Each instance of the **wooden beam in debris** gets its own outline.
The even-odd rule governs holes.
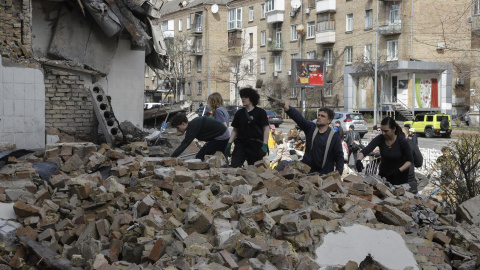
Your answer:
[[[149,46],[148,41],[150,37],[143,28],[140,22],[124,4],[121,0],[104,0],[108,3],[112,10],[119,19],[122,24],[127,30],[131,35],[135,45],[144,48],[148,51]]]
[[[34,253],[41,257],[43,261],[49,265],[50,269],[61,270],[81,270],[81,268],[73,267],[70,263],[70,261],[64,258],[60,255],[47,248],[38,242],[28,237],[29,236],[21,235],[23,236],[18,236],[21,242],[22,242],[33,250]]]

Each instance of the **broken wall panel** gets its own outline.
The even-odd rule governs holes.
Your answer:
[[[85,56],[84,63],[87,67],[98,71],[103,74],[108,74],[110,70],[115,53],[117,49],[119,40],[118,37],[107,38],[103,32],[98,25],[94,24],[87,45],[85,52]]]
[[[72,61],[79,65],[87,67],[97,71],[103,74],[108,74],[118,45],[118,37],[107,37],[100,27],[94,22],[87,19],[77,10],[70,11],[64,7],[60,14],[50,46],[48,54],[63,59]]]
[[[59,58],[73,61],[79,64],[84,63],[85,57],[85,52],[89,38],[93,21],[90,21],[81,14],[81,12],[75,9],[71,11],[66,8],[62,8],[55,29],[53,37],[51,41],[49,51],[48,49],[48,54]]]

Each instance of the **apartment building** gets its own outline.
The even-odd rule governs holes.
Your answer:
[[[247,86],[260,86],[262,96],[271,95],[292,100],[293,105],[300,105],[299,89],[291,88],[291,59],[323,59],[326,65],[325,88],[308,88],[306,92],[306,106],[328,106],[333,108],[369,112],[374,112],[374,73],[375,59],[378,59],[378,76],[377,111],[396,111],[400,107],[405,107],[414,112],[432,111],[453,114],[463,114],[467,109],[476,110],[472,97],[479,82],[477,64],[478,32],[480,28],[480,9],[478,0],[439,1],[431,0],[414,1],[372,0],[266,0],[235,0],[205,4],[199,1],[193,1],[185,6],[179,1],[166,2],[162,22],[166,39],[178,36],[188,28],[191,39],[187,39],[188,59],[184,64],[185,90],[181,91],[180,99],[189,99],[195,102],[205,101],[207,93],[219,91],[228,103],[238,103],[238,89]],[[194,30],[199,23],[205,28],[199,32]],[[216,12],[211,12],[214,3]]]
[[[229,99],[229,80],[218,75],[218,70],[221,64],[228,63],[227,28],[227,12],[226,1],[220,0],[211,1],[207,3],[198,0],[189,2],[177,1],[166,2],[162,8],[162,19],[156,23],[161,24],[167,48],[169,52],[171,67],[169,71],[165,71],[160,79],[163,89],[168,90],[174,87],[175,101],[191,100],[195,108],[201,103],[205,104],[209,94],[216,92],[221,93],[228,103]],[[165,83],[165,78],[168,78],[169,83]],[[228,70],[222,73],[231,74]]]

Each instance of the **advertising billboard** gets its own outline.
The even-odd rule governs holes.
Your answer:
[[[306,87],[324,87],[325,85],[324,81],[325,67],[323,60],[313,59],[291,59],[291,87],[297,87],[301,88]]]

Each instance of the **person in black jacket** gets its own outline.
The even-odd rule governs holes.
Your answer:
[[[376,137],[358,154],[358,158],[356,164],[358,171],[362,171],[363,167],[361,160],[376,147],[378,146],[380,150],[381,160],[379,171],[379,175],[386,178],[387,181],[394,185],[398,185],[408,183],[408,175],[410,166],[413,164],[413,155],[409,143],[405,137],[400,135],[402,132],[400,127],[392,117],[385,117],[381,123],[381,128],[382,134]]]
[[[357,159],[357,155],[358,151],[360,151],[362,147],[361,142],[361,138],[360,134],[356,131],[354,125],[350,125],[349,128],[349,132],[347,133],[346,140],[345,138],[348,148],[349,152],[348,159],[348,164],[351,168],[355,166],[355,162]],[[353,155],[353,159],[351,161],[350,159]]]
[[[228,141],[228,139],[216,139],[217,137],[222,135],[226,132],[227,128],[224,124],[219,121],[209,117],[197,117],[189,122],[185,114],[179,113],[174,116],[170,122],[171,127],[176,128],[178,132],[185,133],[185,137],[178,148],[172,153],[171,157],[178,157],[190,144],[195,138],[201,141],[206,141],[205,145],[200,150],[195,157],[198,159],[204,160],[205,155],[210,155],[214,154],[218,151],[223,152]]]
[[[256,106],[258,104],[260,97],[256,90],[249,88],[242,88],[239,93],[244,107],[236,112],[231,125],[233,128],[225,151],[229,154],[232,143],[234,142],[235,146],[232,154],[231,163],[231,167],[236,168],[241,167],[246,160],[249,165],[253,165],[257,161],[261,160],[268,152],[269,125],[267,116],[265,110]]]
[[[289,117],[293,119],[300,128],[304,131],[306,138],[305,152],[302,161],[303,162],[311,167],[311,172],[317,172],[321,174],[327,174],[334,171],[336,169],[340,175],[343,173],[344,159],[343,154],[343,150],[340,137],[329,125],[332,121],[334,117],[334,113],[331,109],[325,108],[321,108],[319,111],[316,123],[307,120],[294,108],[285,104],[283,101],[275,98],[269,97],[269,101],[273,104],[279,106],[283,106],[283,108]],[[328,150],[326,148],[329,136],[332,136]]]
[[[337,126],[338,131],[337,131],[339,135],[341,140],[344,140],[344,131],[341,125],[341,122],[337,120],[335,123],[336,128]]]

